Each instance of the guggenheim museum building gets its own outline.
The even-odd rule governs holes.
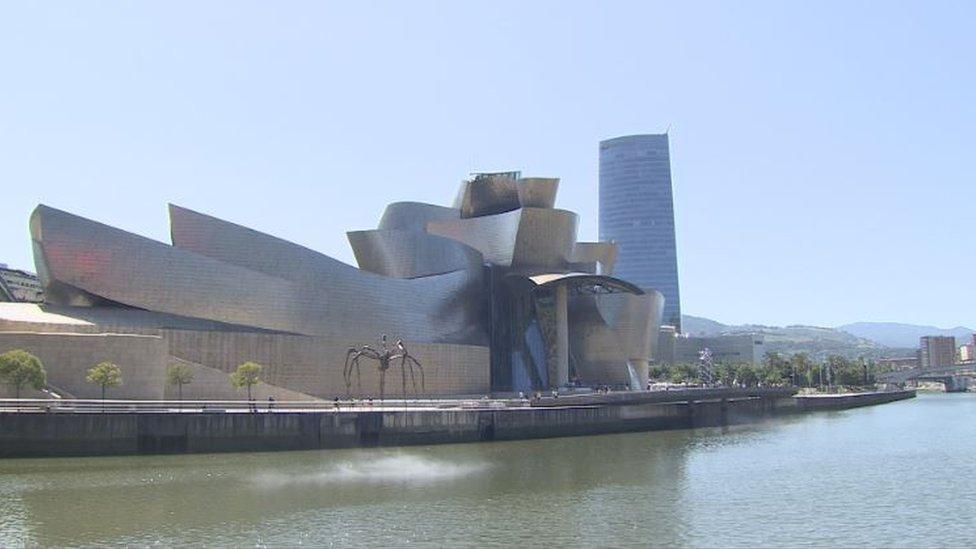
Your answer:
[[[88,368],[107,360],[121,366],[124,384],[109,393],[116,398],[171,398],[176,390],[166,384],[166,369],[173,363],[189,364],[196,376],[182,391],[185,398],[241,398],[228,381],[228,374],[246,360],[263,364],[257,398],[298,399],[377,396],[379,379],[378,363],[362,362],[360,382],[349,386],[346,368],[348,350],[400,340],[424,370],[422,387],[409,387],[410,396],[501,395],[576,386],[644,386],[664,307],[661,293],[612,276],[619,249],[613,242],[577,242],[577,213],[554,208],[559,179],[522,177],[517,172],[476,175],[463,182],[451,207],[414,202],[389,203],[375,229],[347,232],[357,263],[355,267],[294,243],[201,213],[170,204],[171,244],[163,243],[43,205],[36,207],[29,222],[36,268],[44,288],[44,303],[0,303],[0,352],[16,348],[31,351],[44,362],[51,388],[60,394],[82,398],[98,396],[100,388],[84,382]],[[387,396],[400,397],[400,370],[395,368]]]

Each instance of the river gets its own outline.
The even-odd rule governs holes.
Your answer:
[[[0,546],[45,545],[115,545],[418,546],[422,547],[515,545],[656,546],[970,546],[976,534],[976,394],[921,394],[918,399],[840,412],[821,412],[736,427],[527,441],[385,449],[211,455],[0,460]]]

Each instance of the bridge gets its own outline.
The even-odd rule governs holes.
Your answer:
[[[911,381],[930,381],[944,383],[947,392],[965,392],[970,384],[970,378],[976,377],[976,364],[969,363],[925,369],[915,368],[877,375],[878,382],[889,383],[903,385]]]

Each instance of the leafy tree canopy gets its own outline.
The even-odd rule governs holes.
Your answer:
[[[111,362],[105,361],[89,369],[86,378],[86,382],[99,385],[103,387],[116,387],[122,385],[122,373],[119,366]]]
[[[43,389],[47,382],[46,372],[40,360],[29,352],[20,349],[16,349],[0,354],[0,380],[14,387],[18,397],[21,389],[26,386],[38,390]]]
[[[195,376],[193,369],[188,365],[184,363],[172,363],[167,369],[167,373],[166,377],[168,385],[179,386],[192,383]]]
[[[230,375],[231,381],[234,386],[239,388],[248,387],[258,384],[260,381],[259,376],[263,366],[254,362],[245,362],[237,367],[237,369]]]

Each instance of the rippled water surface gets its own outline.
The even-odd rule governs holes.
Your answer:
[[[976,394],[937,395],[871,408],[807,415],[724,429],[645,433],[518,442],[368,450],[180,456],[0,460],[0,546],[40,545],[166,545],[459,546],[580,544],[606,546],[799,546],[971,546],[976,538]]]

